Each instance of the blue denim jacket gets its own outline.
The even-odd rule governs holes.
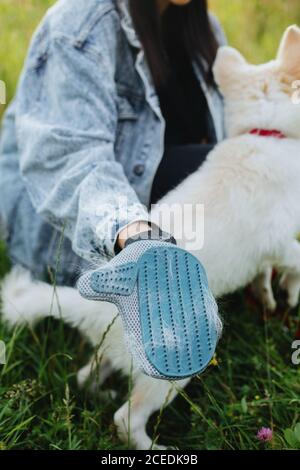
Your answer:
[[[128,0],[59,0],[47,13],[33,37],[15,97],[5,116],[1,137],[0,158],[0,224],[5,230],[12,259],[37,272],[48,264],[53,266],[57,247],[62,231],[66,239],[61,245],[63,263],[68,263],[68,252],[72,251],[85,260],[100,263],[114,255],[114,245],[119,230],[134,220],[148,220],[148,207],[152,183],[163,153],[165,123],[160,110],[158,99],[139,39],[133,27],[128,8]],[[217,90],[207,88],[199,69],[194,63],[195,71],[206,95],[217,140],[224,138],[222,102]],[[225,42],[224,35],[216,19],[211,15],[212,25],[220,45]]]

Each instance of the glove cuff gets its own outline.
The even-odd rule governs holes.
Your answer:
[[[153,228],[146,231],[141,232],[133,236],[128,238],[125,243],[124,248],[135,242],[146,240],[157,241],[162,241],[177,245],[177,243],[174,237],[168,233],[161,230],[161,229],[157,228]]]

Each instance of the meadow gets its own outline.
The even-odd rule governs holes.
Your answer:
[[[153,416],[149,425],[154,436],[159,442],[183,449],[300,449],[300,367],[291,363],[292,341],[299,336],[299,310],[290,311],[286,309],[283,298],[276,289],[279,300],[279,307],[275,315],[269,316],[245,291],[219,301],[225,327],[216,358],[206,372],[194,380],[168,408]],[[125,449],[129,447],[119,441],[112,423],[113,414],[122,404],[129,387],[129,380],[116,374],[110,378],[101,393],[91,397],[87,392],[78,390],[76,383],[76,372],[88,359],[91,348],[77,332],[50,318],[31,329],[20,327],[10,332],[0,320],[0,339],[5,341],[7,349],[7,364],[0,366],[0,449]],[[274,57],[281,34],[287,25],[300,22],[299,0],[211,0],[211,6],[222,21],[230,43],[240,49],[248,59],[256,63]],[[31,35],[40,18],[53,1],[49,0],[0,0],[0,79],[6,82],[8,102],[12,98]],[[0,247],[0,279],[9,270],[9,263],[3,243]],[[267,443],[257,438],[257,431],[263,427],[271,428],[273,436]],[[118,395],[112,396],[109,389],[115,389]],[[0,104],[0,117],[5,109]]]

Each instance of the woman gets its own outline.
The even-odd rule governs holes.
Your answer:
[[[75,2],[60,0],[48,12],[34,36],[20,81],[15,99],[6,113],[1,140],[0,159],[0,220],[5,229],[8,248],[12,261],[28,268],[35,277],[45,279],[55,271],[57,284],[69,285],[74,283],[74,275],[92,261],[98,263],[111,258],[123,248],[127,239],[149,229],[148,207],[200,165],[211,145],[223,138],[222,103],[213,81],[211,70],[218,46],[226,40],[215,18],[208,14],[206,0],[79,0]]]

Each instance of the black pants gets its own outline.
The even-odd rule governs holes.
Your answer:
[[[188,144],[190,145],[172,146],[166,148],[165,152],[156,174],[153,184],[151,198],[151,204],[154,204],[172,189],[179,185],[185,178],[196,171],[206,159],[209,152],[213,149],[214,145],[212,144]]]

